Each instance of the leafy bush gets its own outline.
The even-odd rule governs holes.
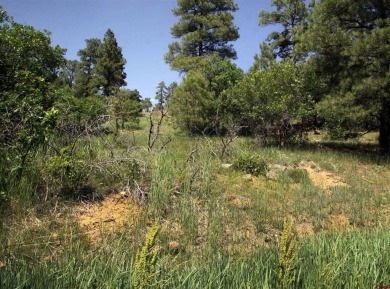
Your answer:
[[[48,157],[42,168],[42,176],[49,191],[59,191],[67,193],[76,194],[86,183],[88,179],[89,173],[87,166],[86,166],[82,156],[74,154],[69,147],[64,147],[58,155]]]
[[[259,156],[252,155],[248,154],[243,154],[245,155],[241,155],[234,160],[233,167],[237,170],[243,171],[245,172],[256,176],[261,175],[265,175],[267,171],[267,164],[265,160],[259,158]]]

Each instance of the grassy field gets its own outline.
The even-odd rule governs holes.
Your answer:
[[[253,138],[238,138],[226,147],[219,137],[190,137],[175,130],[169,118],[165,119],[162,134],[148,151],[148,117],[143,117],[138,129],[121,131],[118,135],[109,134],[77,140],[71,154],[64,153],[61,162],[49,152],[35,156],[35,168],[24,178],[15,182],[11,197],[4,201],[0,235],[0,288],[370,288],[390,285],[390,159],[374,152],[375,136],[370,135],[359,141],[338,143],[326,141],[323,135],[310,137],[311,141],[300,147],[259,147]],[[158,224],[159,231],[145,255],[143,266],[136,256],[153,224]],[[292,254],[283,255],[290,243],[283,242],[288,224],[292,224]],[[292,265],[286,270],[282,270],[282,258],[290,260]]]

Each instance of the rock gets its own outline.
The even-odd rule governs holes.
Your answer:
[[[221,167],[225,169],[230,169],[228,168],[232,167],[232,164],[222,164]]]
[[[169,241],[168,247],[171,252],[177,253],[179,249],[180,246],[178,242],[176,241],[171,241],[170,243]]]
[[[269,165],[268,166],[268,172],[266,173],[266,177],[271,180],[277,180],[279,177],[280,173],[288,169],[288,167],[284,165],[276,164],[271,164]]]
[[[129,196],[128,195],[128,193],[126,191],[122,191],[118,194],[123,197]]]
[[[287,169],[287,166],[278,164],[270,164],[269,166],[268,164],[268,169],[271,170],[277,170],[282,171]]]

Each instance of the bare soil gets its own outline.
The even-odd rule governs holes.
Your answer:
[[[143,214],[143,210],[132,198],[128,197],[124,194],[111,194],[101,201],[84,203],[78,205],[76,212],[76,219],[80,227],[88,236],[91,242],[96,242],[100,240],[104,234],[118,232],[125,230],[130,230]]]

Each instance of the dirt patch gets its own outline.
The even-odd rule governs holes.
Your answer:
[[[333,173],[321,170],[314,162],[307,162],[303,161],[299,164],[299,168],[304,169],[307,171],[312,182],[318,187],[322,188],[327,194],[331,194],[331,188],[338,186],[349,187],[350,187],[347,183],[343,181],[340,177]]]
[[[135,201],[123,194],[113,194],[98,202],[80,204],[77,208],[76,219],[81,229],[85,231],[91,242],[95,242],[101,239],[101,238],[105,233],[118,232],[131,227],[142,216],[142,209]]]
[[[174,221],[165,220],[161,226],[161,233],[164,233],[168,235],[171,239],[176,241],[181,239],[180,238],[184,235],[184,232],[181,225],[178,222]]]
[[[341,214],[329,216],[328,222],[329,224],[329,229],[332,230],[340,230],[344,229],[350,225],[350,221],[348,216],[344,213],[341,213]]]
[[[247,219],[246,220],[242,220],[242,224],[237,227],[233,227],[229,225],[226,225],[225,234],[225,238],[228,241],[225,248],[229,253],[238,254],[247,254],[252,253],[260,247],[266,246],[265,241],[258,235],[256,227],[254,223]]]
[[[299,223],[295,225],[295,229],[298,235],[303,237],[310,236],[314,234],[314,231],[313,224],[308,222],[303,222],[305,223]]]
[[[231,195],[227,195],[226,198],[229,202],[232,205],[238,208],[243,209],[248,209],[252,207],[251,201],[249,198],[236,194],[229,194]]]

